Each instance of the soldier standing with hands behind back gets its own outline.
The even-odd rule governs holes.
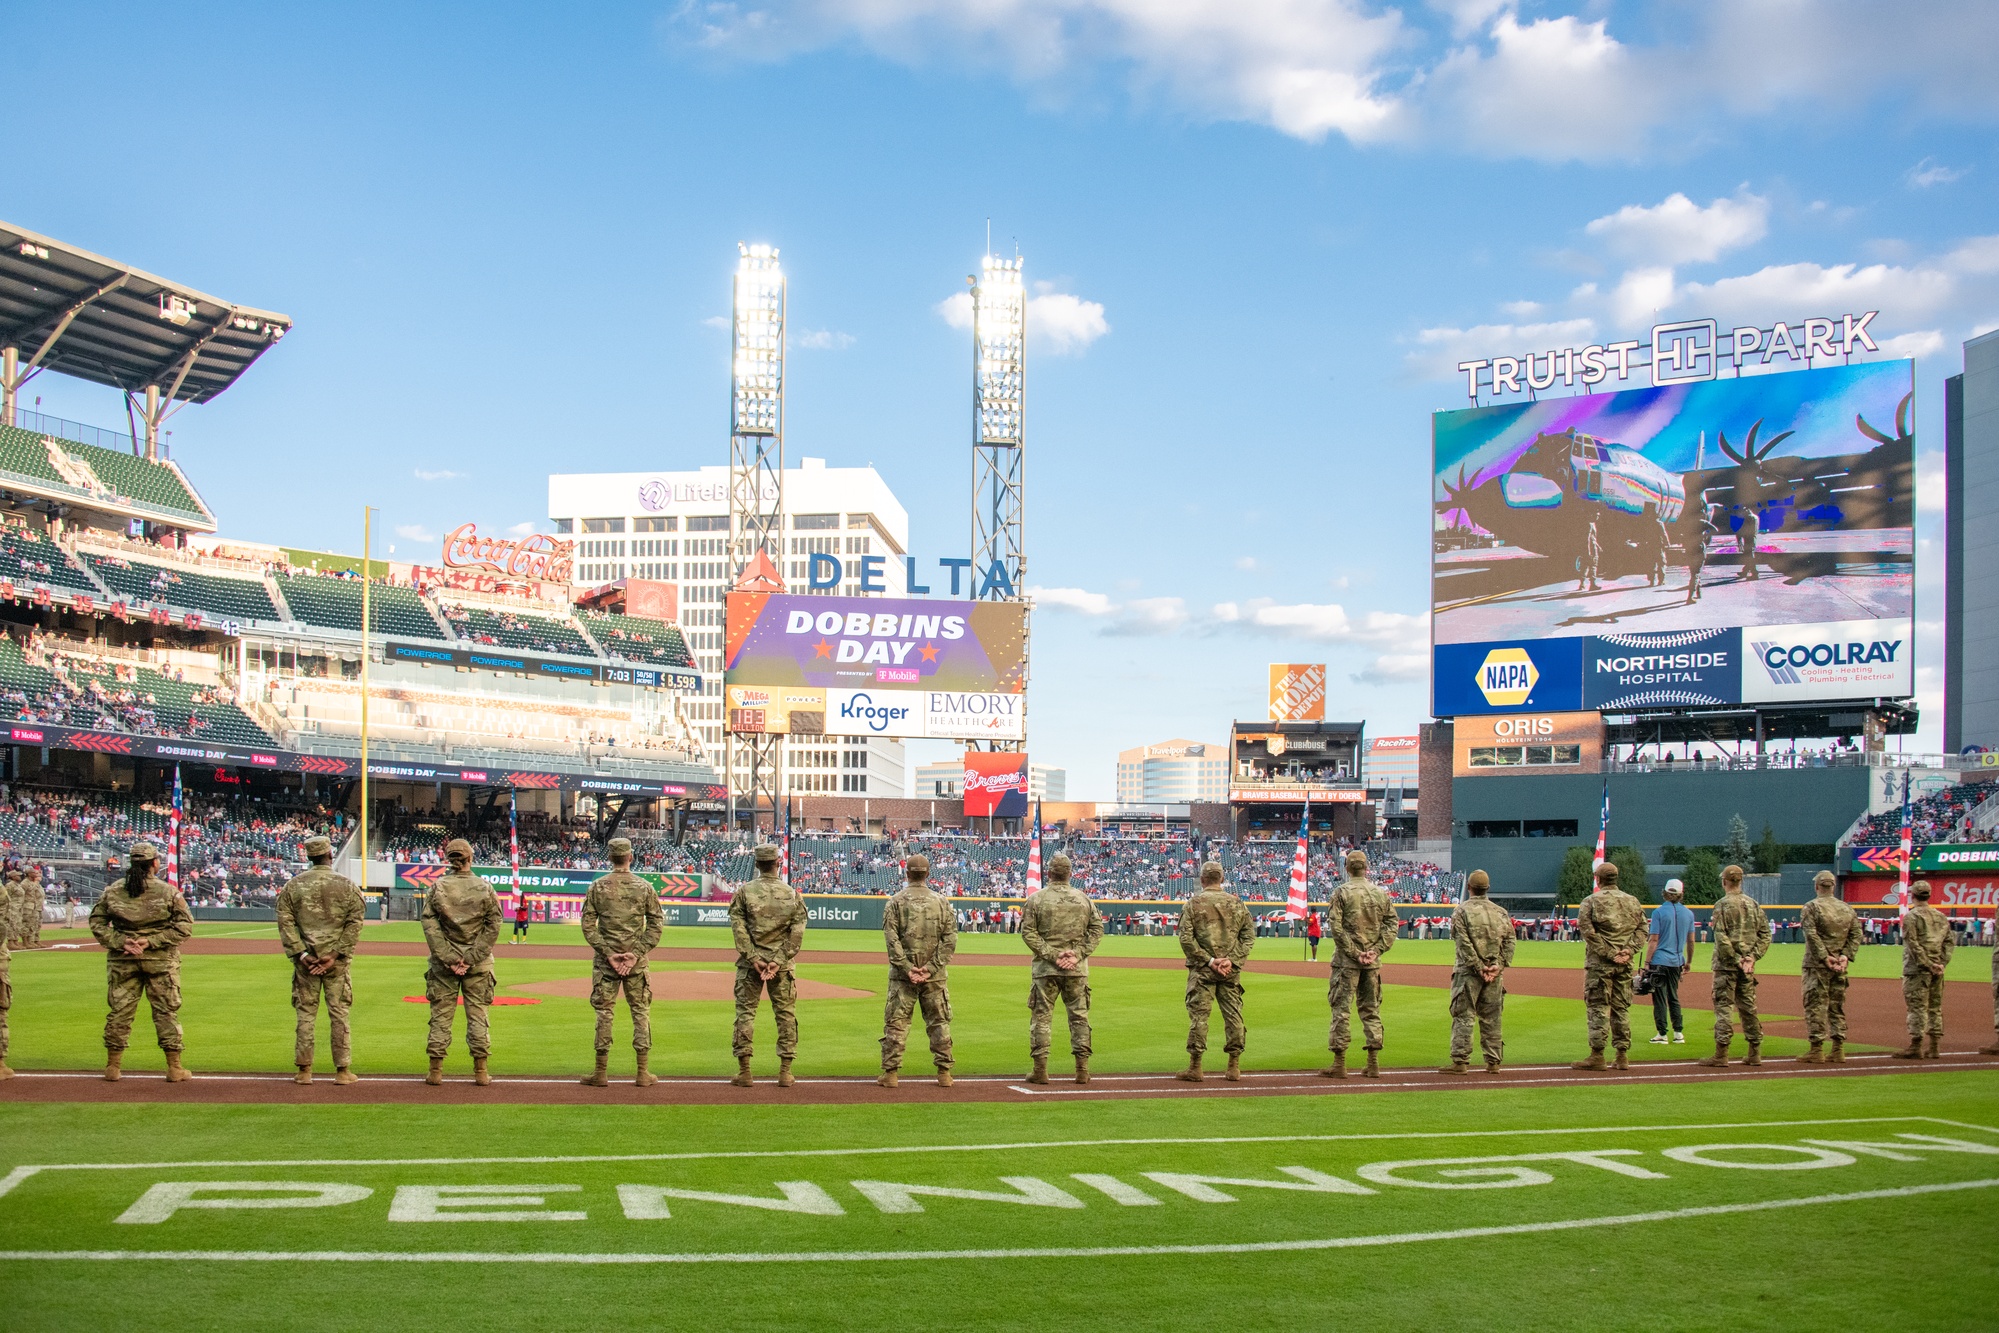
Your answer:
[[[1029,999],[1031,1072],[1028,1083],[1048,1084],[1046,1066],[1052,1042],[1052,1017],[1058,995],[1067,1012],[1076,1083],[1088,1085],[1092,1038],[1087,960],[1102,940],[1103,920],[1091,899],[1070,884],[1072,862],[1066,854],[1058,853],[1048,861],[1046,885],[1027,898],[1022,911],[1020,936],[1033,957]]]
[[[311,1084],[318,1008],[323,994],[328,1015],[336,1084],[345,1085],[358,1081],[351,1071],[350,1011],[352,1002],[350,960],[359,940],[366,911],[364,898],[354,884],[332,870],[332,843],[326,835],[313,835],[303,844],[310,868],[287,883],[276,899],[276,913],[282,945],[294,964],[292,995],[296,1014],[295,1083]]]
[[[1396,941],[1397,917],[1387,893],[1367,877],[1368,862],[1362,851],[1348,852],[1345,863],[1347,878],[1333,890],[1327,909],[1328,930],[1334,943],[1329,986],[1331,1013],[1328,1044],[1335,1060],[1321,1075],[1332,1078],[1346,1078],[1345,1056],[1350,1040],[1350,1002],[1361,1019],[1367,1062],[1362,1076],[1379,1078],[1378,1054],[1385,1041],[1380,1014],[1381,959]]]
[[[11,1003],[11,986],[9,972],[9,949],[6,939],[0,939],[0,1080],[11,1078],[14,1072],[5,1063],[9,1037],[8,1022]],[[11,887],[0,877],[0,921],[11,908]]]
[[[658,1081],[649,1069],[651,995],[646,960],[661,937],[664,917],[653,885],[629,870],[634,850],[629,840],[618,836],[606,845],[613,870],[591,883],[581,907],[581,927],[585,940],[594,949],[591,1002],[596,1013],[594,1073],[580,1081],[586,1086],[605,1087],[617,996],[623,991],[632,1022],[632,1038],[636,1059],[635,1086],[650,1087]]]
[[[792,1065],[797,1047],[796,984],[791,964],[801,947],[809,915],[802,897],[776,873],[780,849],[766,843],[754,849],[755,878],[735,890],[728,912],[739,957],[734,988],[735,1010],[732,1048],[740,1067],[731,1084],[742,1087],[755,1086],[751,1071],[755,1016],[761,995],[768,993],[777,1028],[777,1047],[780,1063],[778,1087],[793,1087]]]
[[[1909,894],[1914,901],[1902,922],[1904,959],[1903,982],[1910,1046],[1890,1055],[1897,1059],[1939,1059],[1943,1024],[1944,974],[1956,946],[1949,918],[1930,905],[1931,888],[1926,880],[1912,883]]]
[[[1201,867],[1201,886],[1182,908],[1179,938],[1188,970],[1186,1005],[1190,1020],[1188,1069],[1177,1076],[1182,1081],[1203,1082],[1202,1063],[1207,1041],[1211,1006],[1218,1005],[1222,1011],[1228,1060],[1225,1079],[1240,1082],[1240,1057],[1246,1045],[1241,975],[1254,944],[1255,934],[1251,915],[1239,898],[1223,888],[1224,869],[1219,862],[1209,861]]]
[[[109,1001],[104,1037],[107,1054],[105,1081],[119,1081],[140,994],[145,993],[167,1065],[167,1082],[186,1081],[190,1076],[181,1063],[183,1036],[177,1017],[182,997],[178,982],[179,946],[193,934],[193,917],[180,890],[152,876],[159,855],[152,843],[141,840],[130,848],[127,875],[121,883],[108,885],[89,916],[92,933],[105,950]]]
[[[1486,1073],[1497,1074],[1503,1058],[1504,971],[1514,958],[1515,938],[1510,914],[1489,899],[1489,876],[1482,868],[1472,871],[1465,882],[1468,896],[1455,907],[1450,928],[1456,954],[1449,1007],[1452,1019],[1451,1063],[1438,1072],[1466,1075],[1471,1052],[1473,1020],[1476,1015]]]
[[[1846,1028],[1844,1002],[1851,966],[1865,938],[1857,912],[1834,895],[1836,880],[1831,871],[1821,871],[1814,877],[1815,899],[1801,910],[1800,921],[1805,943],[1801,988],[1810,1045],[1802,1063],[1843,1063]],[[1829,1054],[1823,1047],[1829,1038]]]
[[[1758,1013],[1756,963],[1768,950],[1773,935],[1761,905],[1743,895],[1744,869],[1732,864],[1723,870],[1724,897],[1711,911],[1709,924],[1714,944],[1712,960],[1715,1054],[1697,1062],[1704,1067],[1726,1067],[1733,1030],[1730,1020],[1731,1007],[1740,1014],[1747,1043],[1744,1065],[1759,1066],[1762,1031]]]
[[[1571,1065],[1573,1069],[1604,1070],[1604,1050],[1607,1044],[1615,1047],[1614,1069],[1627,1069],[1630,1040],[1629,1011],[1634,960],[1647,939],[1646,916],[1637,899],[1619,888],[1617,865],[1607,861],[1595,867],[1595,891],[1578,907],[1577,924],[1585,946],[1585,1004],[1590,1056]]]
[[[883,1069],[877,1085],[896,1088],[913,1009],[921,1005],[939,1087],[952,1087],[952,1041],[947,969],[956,947],[956,913],[949,902],[929,887],[930,862],[925,855],[910,855],[905,868],[907,883],[884,907],[884,936],[890,964],[881,1048]]]
[[[431,957],[425,978],[430,1017],[428,1041],[429,1069],[426,1084],[442,1085],[442,1066],[449,1049],[454,1013],[462,1002],[466,1018],[466,1042],[474,1061],[474,1084],[490,1085],[488,1066],[490,1043],[488,1016],[496,985],[491,954],[499,936],[504,913],[492,885],[470,871],[473,849],[465,839],[452,839],[445,848],[449,871],[428,891],[420,919]]]

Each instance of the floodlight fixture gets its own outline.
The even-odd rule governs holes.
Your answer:
[[[739,263],[735,274],[732,330],[733,436],[775,436],[781,433],[784,359],[785,283],[776,248],[760,245],[739,245]]]
[[[1024,347],[1026,302],[1021,257],[1006,258],[987,255],[972,285],[975,364],[975,437],[978,444],[1021,446],[1024,436]]]

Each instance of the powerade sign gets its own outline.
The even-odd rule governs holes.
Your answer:
[[[386,644],[384,650],[387,660],[461,667],[522,674],[680,690],[698,690],[701,679],[697,671],[665,667],[637,667],[556,660],[483,648],[467,649],[392,642]]]
[[[1585,640],[1583,702],[1586,709],[1600,711],[1726,705],[1740,699],[1742,631],[1730,628],[1591,637]]]
[[[1433,652],[1433,713],[1440,717],[1522,711],[1570,712],[1582,710],[1583,649],[1586,641],[1578,638],[1523,642],[1438,644]]]

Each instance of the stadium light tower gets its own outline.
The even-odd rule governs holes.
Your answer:
[[[764,552],[777,570],[783,569],[783,449],[786,283],[774,246],[739,244],[739,262],[734,278],[732,329],[732,379],[730,469],[732,582],[740,579],[759,551]],[[775,833],[780,785],[780,737],[749,733],[740,740],[748,755],[752,828],[763,796],[768,796]],[[735,760],[738,738],[725,729],[725,779],[730,795],[730,829],[734,829]]]
[[[973,423],[974,468],[972,514],[974,596],[983,600],[1015,601],[1024,600],[1025,564],[1023,541],[1024,466],[1024,349],[1026,305],[1021,256],[1006,259],[986,254],[979,274],[967,279],[972,289],[974,366]],[[994,741],[991,750],[1019,750],[1025,742]]]

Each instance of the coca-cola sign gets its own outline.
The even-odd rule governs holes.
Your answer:
[[[571,581],[573,544],[536,533],[519,539],[479,536],[474,523],[468,522],[451,531],[443,540],[442,563],[450,569],[484,569],[506,578],[561,583]]]

